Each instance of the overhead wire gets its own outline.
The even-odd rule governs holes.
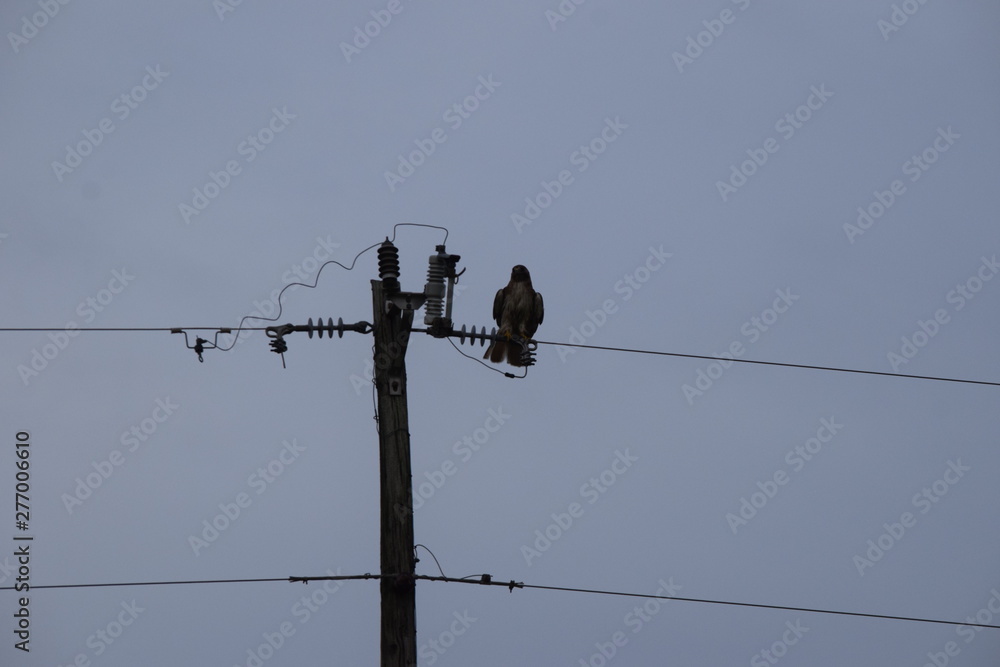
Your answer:
[[[539,344],[619,352],[704,360],[716,362],[722,361],[727,362],[856,374],[989,386],[1000,386],[1000,382],[959,378],[898,373],[838,367],[763,360],[719,357],[706,355],[620,347],[579,344],[566,342],[535,340]],[[81,327],[72,331],[97,332],[129,332],[146,331],[169,332],[179,329],[189,330],[210,330],[217,331],[226,327],[99,327],[95,328]],[[64,331],[66,327],[0,327],[0,332],[51,332]],[[466,354],[451,341],[449,335],[449,342],[462,355],[508,377],[522,379],[526,376],[515,376],[490,366],[477,359]],[[265,330],[269,327],[242,327],[242,331],[254,331]],[[280,315],[280,307],[279,314],[272,318],[265,318],[261,316],[245,316],[261,319],[276,320]],[[287,287],[303,283],[290,283]],[[370,246],[364,252],[376,246]],[[224,351],[230,348],[218,348]]]
[[[635,598],[654,599],[681,602],[720,605],[833,615],[947,625],[976,627],[1000,630],[1000,625],[967,621],[958,621],[920,617],[780,605],[637,593],[608,590],[531,584],[512,581],[495,581],[487,574],[458,578],[445,577],[442,570],[442,576],[424,575],[412,575],[415,580],[502,586],[511,589],[530,589]],[[61,589],[142,586],[187,585],[279,582],[306,583],[310,581],[355,580],[381,579],[382,575],[366,573],[355,575],[340,575],[320,576],[200,580],[158,581],[78,584],[31,585],[31,589]],[[1,590],[14,590],[15,586],[5,586]],[[478,581],[471,578],[477,576],[481,577]]]
[[[18,327],[0,328],[0,332],[42,332],[73,331],[96,332],[100,331],[107,332],[131,332],[142,331],[171,332],[178,329],[182,329],[190,331],[199,330],[204,330],[217,331],[226,327],[217,327],[92,327],[78,327],[71,329],[64,327]],[[266,330],[268,327],[244,327],[243,330]]]
[[[723,358],[706,355],[587,344],[538,340],[536,344],[672,357],[782,367],[878,376],[991,386],[1000,386],[1000,382],[936,376],[910,374],[774,361],[734,358]],[[267,330],[268,327],[243,327],[247,318],[274,322],[280,318],[283,308],[281,300],[285,291],[293,286],[316,287],[323,269],[329,264],[336,264],[348,271],[353,270],[360,256],[381,244],[375,243],[358,252],[348,266],[336,260],[327,260],[318,269],[313,283],[294,282],[286,284],[277,295],[278,313],[272,317],[260,315],[247,315],[242,318],[229,346],[216,348],[225,351],[231,350],[236,344],[242,331]],[[99,331],[114,332],[200,330],[210,330],[219,331],[228,327],[78,327],[73,331]],[[463,356],[509,378],[522,379],[527,376],[527,366],[520,377],[493,367],[465,353],[448,336],[449,343]],[[406,226],[422,227],[444,231],[443,243],[447,242],[449,231],[446,227],[421,223],[397,223],[393,225],[392,242],[396,239],[399,227]],[[63,331],[66,327],[0,327],[0,332],[50,332]],[[374,420],[378,422],[377,405]]]
[[[660,599],[684,602],[723,605],[825,614],[926,623],[960,626],[969,626],[996,629],[1000,629],[1000,625],[996,625],[967,622],[904,616],[812,608],[705,599],[660,595],[621,592],[593,589],[523,584],[519,588],[618,596]]]
[[[894,615],[718,600],[635,593],[605,590],[490,581],[488,575],[473,575],[460,579],[446,578],[435,555],[422,545],[414,545],[428,550],[437,565],[442,577],[415,574],[416,579],[435,581],[490,584],[530,589],[668,600],[683,602],[723,605],[891,620],[1000,629],[1000,625],[986,624]],[[793,368],[991,386],[1000,386],[1000,382],[908,374],[772,361],[733,358],[727,359],[705,355],[549,341],[535,341],[540,344],[620,352]],[[294,582],[305,583],[310,580],[377,579],[381,576],[367,573],[363,575],[234,579],[132,582],[76,584],[32,585],[32,589],[58,589],[137,586],[187,585],[231,583]],[[247,319],[278,321],[282,311],[281,297],[287,289],[293,286],[316,287],[323,269],[329,264],[336,264],[349,271],[353,269],[360,256],[381,244],[375,243],[356,253],[349,267],[336,260],[328,260],[319,267],[313,284],[298,282],[288,283],[278,294],[278,313],[273,317],[247,315],[242,318],[229,347],[219,349],[226,351],[235,346],[241,331],[265,330],[269,327],[243,327]],[[74,330],[81,331],[133,332],[140,331],[173,331],[179,327],[82,327]],[[61,331],[66,328],[22,327],[0,328],[0,332],[34,332]],[[446,227],[416,223],[397,223],[393,228],[393,242],[399,226],[428,227],[444,231],[445,244],[449,233]],[[181,327],[187,330],[219,330],[226,327]],[[484,363],[462,352],[449,338],[449,342],[465,357]],[[524,378],[484,365],[509,377]],[[472,576],[482,576],[482,581],[473,581]],[[378,428],[377,403],[374,416]],[[0,590],[14,590],[13,585]]]
[[[601,350],[695,359],[763,365],[837,372],[914,379],[993,386],[1000,386],[1000,382],[908,374],[836,367],[760,360],[720,357],[696,354],[669,352],[630,348],[590,345],[550,341],[534,341],[541,344]]]
[[[139,582],[125,582],[78,584],[60,584],[42,585],[30,584],[30,590],[55,589],[96,588],[134,586],[192,585],[200,584],[245,583],[275,582],[279,581],[288,582],[289,577],[282,578],[255,578],[233,579],[198,580],[147,581]],[[15,590],[14,586],[0,587],[0,590]]]
[[[283,307],[281,299],[285,291],[294,285],[303,286],[311,289],[317,286],[323,269],[329,264],[335,264],[349,271],[353,270],[361,255],[379,246],[383,242],[377,242],[358,252],[352,260],[349,267],[336,260],[327,260],[318,269],[312,285],[300,282],[288,283],[282,288],[277,297],[278,312],[272,318],[261,315],[247,315],[242,318],[229,347],[217,348],[223,351],[231,350],[237,343],[240,332],[244,328],[242,323],[249,319],[253,319],[276,322],[280,318]],[[393,227],[393,232],[391,241],[395,241],[398,227],[405,226],[426,227],[445,231],[445,243],[450,232],[445,227],[420,223],[396,223]]]

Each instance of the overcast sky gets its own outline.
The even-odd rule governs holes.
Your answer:
[[[0,6],[0,327],[58,327],[58,332],[2,332],[0,587],[18,584],[16,549],[29,545],[29,585],[236,579],[378,573],[378,451],[370,385],[372,339],[351,332],[331,340],[288,335],[284,369],[262,331],[242,334],[231,351],[206,349],[203,362],[170,332],[77,332],[84,327],[235,327],[245,314],[276,315],[275,292],[296,279],[313,284],[321,261],[349,263],[403,222],[448,227],[447,252],[461,255],[456,325],[489,326],[494,294],[523,263],[546,300],[538,339],[721,357],[721,361],[542,346],[525,380],[511,380],[461,356],[445,341],[414,333],[407,354],[416,540],[454,577],[490,572],[495,580],[967,622],[1000,623],[998,387],[732,363],[726,357],[999,382],[1000,5],[990,2],[63,2],[18,0]],[[997,665],[1000,630],[614,596],[421,582],[416,590],[420,665]],[[379,584],[275,582],[0,591],[2,665],[372,665],[378,663]],[[329,264],[314,288],[283,295],[280,322],[372,320],[370,280],[378,276],[374,250],[349,272]],[[395,229],[405,291],[425,283],[427,261],[444,231],[408,226]],[[27,530],[16,528],[17,451],[29,452]],[[27,596],[30,654],[15,648],[20,598]],[[420,549],[417,572],[437,575],[433,558]]]

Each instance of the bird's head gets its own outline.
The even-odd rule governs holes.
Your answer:
[[[530,275],[528,270],[525,266],[521,265],[517,265],[512,268],[511,279],[513,281],[530,281]]]

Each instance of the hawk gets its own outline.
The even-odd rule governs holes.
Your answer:
[[[502,336],[507,339],[491,342],[483,358],[496,363],[506,360],[511,366],[522,366],[522,346],[511,340],[511,336],[518,336],[525,340],[530,340],[543,320],[544,311],[542,295],[533,289],[529,272],[523,265],[517,265],[512,268],[510,283],[496,292],[493,308],[493,316],[499,326],[498,337]]]

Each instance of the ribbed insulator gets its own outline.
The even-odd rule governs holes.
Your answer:
[[[466,326],[462,325],[461,329],[457,333],[459,338],[460,344],[465,344],[467,337],[470,345],[475,345],[477,339],[482,347],[488,341],[492,341],[496,339],[497,330],[495,327],[488,333],[485,325],[479,334],[477,331],[477,327],[473,325],[470,331],[467,331]]]
[[[333,332],[336,331],[342,339],[344,335],[343,327],[344,323],[344,319],[340,317],[337,318],[337,326],[334,327],[332,317],[326,318],[326,324],[323,324],[323,317],[317,318],[315,325],[312,322],[311,316],[306,326],[306,331],[311,339],[314,331],[322,339],[324,330],[327,336],[333,339]]]
[[[398,250],[388,238],[379,246],[378,251],[379,276],[383,281],[390,280],[398,282],[400,274],[400,266]]]
[[[424,323],[430,325],[437,319],[443,316],[444,306],[446,265],[445,263],[446,255],[443,251],[443,246],[438,246],[438,254],[430,256],[424,294],[426,298],[425,303],[425,314]]]

